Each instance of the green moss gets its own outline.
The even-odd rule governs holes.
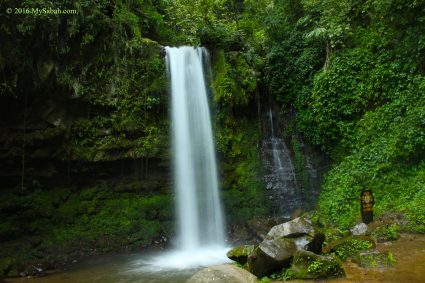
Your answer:
[[[366,268],[376,268],[393,267],[396,262],[396,261],[392,253],[388,251],[380,252],[374,251],[376,252],[367,252],[361,253],[353,259],[359,266]]]
[[[10,268],[13,262],[13,259],[9,257],[7,258],[1,258],[0,261],[0,278],[5,277],[9,271]]]
[[[254,249],[254,245],[242,245],[244,246],[239,246],[234,248],[227,252],[227,257],[243,265],[246,263],[247,263],[248,257],[253,251]]]
[[[230,223],[242,223],[249,219],[263,215],[267,212],[268,204],[265,196],[261,179],[262,167],[260,157],[257,148],[260,138],[256,127],[249,121],[245,119],[235,120],[227,119],[225,125],[218,129],[217,138],[216,142],[219,153],[226,156],[226,161],[221,164],[223,172],[222,185],[223,189],[222,193],[226,209],[227,218]]]
[[[400,227],[396,224],[393,224],[389,225],[385,225],[377,227],[376,229],[372,231],[371,236],[374,239],[379,242],[390,241],[396,240],[400,238],[400,236],[398,232],[399,228]]]
[[[0,258],[13,258],[20,264],[48,258],[53,261],[60,261],[76,254],[92,253],[94,249],[98,253],[121,249],[125,247],[144,247],[149,246],[155,237],[171,235],[173,227],[173,202],[171,194],[144,195],[141,191],[128,191],[129,184],[113,184],[102,183],[97,186],[90,187],[79,190],[59,189],[52,191],[38,190],[19,195],[23,192],[14,192],[6,202],[1,201],[1,206],[20,210],[12,216],[2,216],[8,221],[2,221],[0,228],[0,235],[8,240],[0,243]],[[12,229],[12,223],[21,229]],[[121,185],[125,189],[118,189]]]
[[[323,250],[325,253],[332,252],[336,254],[341,260],[345,260],[348,258],[358,254],[361,251],[370,249],[375,248],[376,245],[372,239],[366,236],[348,236],[329,243]]]
[[[344,268],[343,270],[342,263],[334,256],[320,256],[315,254],[311,252],[303,251],[299,251],[294,254],[294,258],[292,264],[290,268],[291,272],[291,278],[307,279],[311,279],[333,277],[339,277],[345,275]]]

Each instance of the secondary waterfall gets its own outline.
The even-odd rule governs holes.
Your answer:
[[[212,264],[227,261],[224,240],[224,223],[219,194],[215,152],[204,72],[203,62],[208,62],[208,53],[205,48],[185,47],[166,47],[167,70],[171,84],[172,123],[174,164],[174,183],[176,195],[177,233],[177,250],[154,264],[165,267],[178,268],[189,268],[195,266]]]
[[[284,140],[275,136],[272,112],[270,108],[268,115],[271,136],[263,141],[262,151],[263,161],[265,168],[265,174],[264,178],[266,183],[266,188],[269,192],[268,194],[270,199],[272,214],[278,216],[287,215],[302,205],[302,196],[299,190],[296,177],[295,168],[292,161],[289,150]]]

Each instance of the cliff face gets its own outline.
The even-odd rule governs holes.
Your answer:
[[[139,247],[164,242],[165,236],[171,235],[173,216],[169,162],[167,92],[164,63],[157,43],[142,40],[134,44],[133,54],[126,55],[125,60],[118,60],[119,53],[104,59],[99,57],[68,67],[60,60],[37,63],[36,56],[27,60],[35,63],[23,70],[16,70],[17,83],[7,81],[14,91],[0,96],[0,148],[0,214],[2,221],[0,227],[1,257],[14,257],[17,262],[31,261],[35,258],[51,257],[52,250],[58,250],[54,260],[66,260],[67,256],[76,257],[82,254],[103,252],[127,247]],[[11,58],[3,70],[6,74],[13,62]],[[77,73],[82,70],[90,74]]]
[[[159,44],[145,37],[150,34],[155,38],[156,30],[139,33],[146,23],[133,22],[135,7],[117,5],[111,8],[105,3],[94,5],[84,2],[65,3],[62,5],[75,5],[79,12],[78,16],[48,17],[30,17],[7,15],[1,17],[2,42],[0,61],[1,84],[0,89],[0,219],[0,258],[13,258],[17,263],[32,262],[37,259],[64,260],[84,254],[98,253],[130,247],[140,247],[162,242],[164,235],[171,235],[173,216],[169,163],[167,82],[164,62]]]

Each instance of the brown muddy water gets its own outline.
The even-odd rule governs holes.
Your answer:
[[[132,255],[122,255],[105,257],[73,265],[67,270],[44,277],[36,278],[19,278],[6,280],[7,283],[90,283],[92,282],[113,283],[134,283],[138,282],[149,283],[163,283],[170,282],[175,283],[184,282],[199,269],[186,270],[182,271],[152,270],[140,256],[134,254]],[[356,264],[349,261],[343,264],[347,274],[346,278],[333,279],[316,281],[304,281],[296,280],[292,282],[354,283],[425,283],[425,235],[409,234],[403,234],[400,240],[392,242],[382,243],[378,244],[378,250],[388,250],[392,252],[397,261],[394,267],[388,268],[360,268]]]
[[[302,280],[288,281],[292,283],[304,282],[327,283],[425,283],[425,235],[417,234],[402,234],[400,239],[392,242],[378,243],[377,248],[378,250],[383,251],[387,250],[391,252],[396,260],[397,261],[394,267],[386,268],[362,268],[352,262],[348,261],[344,263],[344,268],[346,272],[346,278],[319,280],[313,281]],[[272,282],[277,283],[278,281]]]

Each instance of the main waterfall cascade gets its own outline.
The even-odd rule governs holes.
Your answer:
[[[201,246],[222,244],[224,240],[224,228],[221,204],[219,198],[215,151],[213,141],[212,129],[202,62],[204,57],[209,55],[205,48],[182,47],[178,48],[167,47],[167,63],[169,75],[171,79],[172,110],[173,135],[175,170],[175,184],[178,203],[177,207],[179,244],[183,250],[191,250],[200,248]]]
[[[177,235],[177,249],[169,254],[161,256],[151,264],[159,267],[168,268],[189,268],[197,266],[208,265],[228,261],[226,254],[224,224],[223,214],[219,194],[215,152],[204,72],[203,61],[208,61],[208,51],[204,48],[183,46],[185,47],[166,47],[166,56],[167,70],[171,84],[172,126],[172,134],[174,161],[174,183],[176,195]]]

